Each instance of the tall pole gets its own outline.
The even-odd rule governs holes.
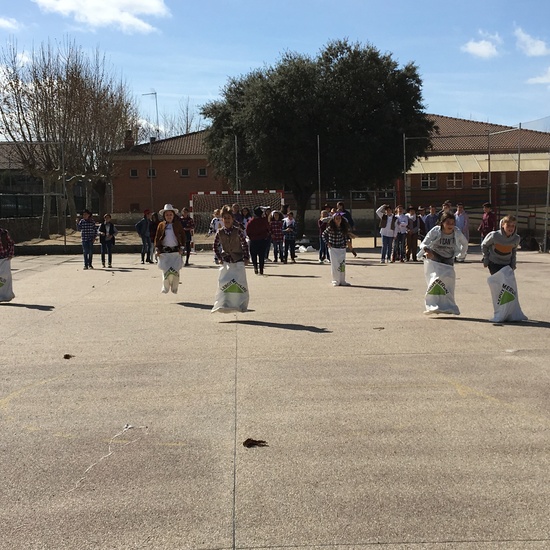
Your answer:
[[[151,204],[151,210],[154,211],[153,185],[153,149],[154,139],[152,136],[150,139],[150,165],[149,170],[150,182]]]
[[[241,190],[240,189],[239,175],[238,162],[238,141],[237,134],[235,134],[234,137],[235,160],[235,186],[237,191]]]
[[[318,133],[317,135],[317,160],[318,182],[318,206],[319,212],[320,212],[322,208],[321,203],[321,172],[320,149],[320,137]]]
[[[403,189],[405,192],[406,173],[407,169],[406,166],[406,135],[407,134],[403,133]],[[399,197],[397,197],[397,201],[400,201]]]
[[[547,252],[548,250],[547,244],[548,232],[549,207],[550,201],[550,149],[549,152],[549,162],[547,182],[546,205],[546,211],[544,227],[543,251],[543,252]]]
[[[487,145],[488,149],[488,177],[489,197],[489,201],[491,204],[492,200],[492,192],[491,171],[491,146],[490,141],[491,133],[488,129]]]
[[[518,154],[517,171],[516,194],[516,219],[518,224],[519,222],[518,218],[519,214],[519,208],[520,186],[520,177],[521,169],[520,171],[521,153],[521,123],[519,123],[518,142]]]

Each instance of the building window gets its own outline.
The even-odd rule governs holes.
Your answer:
[[[133,178],[137,178],[138,176],[138,169],[130,169],[130,177]]]
[[[484,188],[488,187],[488,174],[486,173],[474,173],[473,175],[472,184],[472,188]]]
[[[421,181],[421,189],[437,189],[437,175],[435,174],[422,174]]]
[[[155,178],[156,176],[156,169],[154,168],[149,168],[147,172],[147,177],[150,178]]]
[[[394,189],[392,188],[390,189],[380,189],[377,193],[377,199],[380,200],[389,201],[393,201],[395,197]]]
[[[356,201],[364,201],[369,200],[369,195],[367,192],[363,191],[352,191],[351,194],[351,200]]]
[[[448,174],[447,175],[447,189],[462,189],[463,185],[463,177],[462,173],[450,173]]]
[[[190,175],[189,168],[181,168],[180,171],[180,177],[190,177]]]
[[[205,168],[199,168],[198,171],[198,176],[201,177],[206,177],[207,175],[207,169]]]

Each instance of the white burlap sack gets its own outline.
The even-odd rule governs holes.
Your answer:
[[[244,312],[248,310],[249,294],[246,276],[245,266],[243,262],[236,263],[224,263],[219,270],[218,289],[216,293],[214,307],[213,305],[212,312],[230,313],[236,311]]]
[[[181,254],[178,252],[172,252],[168,253],[163,253],[158,256],[158,267],[163,273],[163,285],[160,292],[167,293],[170,289],[174,294],[178,292],[179,279],[179,273],[183,266],[183,262]]]
[[[517,289],[517,285],[514,272],[510,266],[506,266],[494,274],[488,277],[487,281],[491,292],[493,303],[494,315],[491,322],[519,321],[528,320],[522,311],[519,302]]]
[[[455,302],[454,296],[455,286],[455,272],[453,266],[426,259],[424,261],[424,272],[427,285],[427,289],[425,297],[425,302],[426,314],[438,314],[442,313],[460,315],[459,309]]]
[[[330,250],[331,272],[333,284],[340,285],[345,284],[345,275],[346,263],[345,265],[346,249],[344,248],[337,248],[331,247]]]
[[[7,302],[12,300],[15,296],[13,292],[12,284],[11,263],[11,258],[4,258],[0,260],[0,302]]]

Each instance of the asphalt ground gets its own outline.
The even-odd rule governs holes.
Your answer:
[[[17,256],[12,262],[16,300],[0,307],[0,549],[235,549],[540,550],[550,548],[550,413],[549,304],[550,256],[533,252],[519,252],[517,278],[521,305],[530,321],[516,324],[493,324],[487,274],[475,249],[456,269],[459,316],[423,316],[425,284],[421,263],[379,265],[379,251],[357,243],[358,258],[348,256],[347,287],[331,287],[330,266],[318,264],[316,253],[300,253],[297,264],[268,264],[265,278],[248,271],[250,311],[236,314],[211,314],[218,276],[211,252],[194,253],[191,266],[182,270],[178,295],[161,295],[161,273],[155,265],[141,265],[138,254],[115,254],[112,269],[102,269],[97,255],[94,270],[84,271],[81,255]],[[242,443],[249,438],[266,441],[268,446],[247,448]]]

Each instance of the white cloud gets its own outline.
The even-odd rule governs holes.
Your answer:
[[[474,56],[486,59],[489,59],[498,56],[498,51],[494,43],[488,40],[481,40],[477,41],[471,40],[465,44],[461,48],[461,50]]]
[[[550,84],[550,67],[549,67],[546,72],[540,76],[531,78],[527,80],[527,83],[532,84]]]
[[[155,31],[155,27],[147,20],[153,18],[170,16],[169,11],[163,0],[36,0],[32,0],[45,12],[53,13],[72,18],[77,22],[94,29],[111,26],[117,27],[127,34],[137,33],[145,34]]]
[[[528,56],[541,56],[550,55],[550,50],[545,41],[531,37],[530,35],[524,32],[521,28],[517,28],[514,32],[517,39],[516,44],[518,49],[520,50]]]
[[[0,29],[9,30],[18,30],[20,27],[20,25],[15,19],[11,18],[0,17]]]

